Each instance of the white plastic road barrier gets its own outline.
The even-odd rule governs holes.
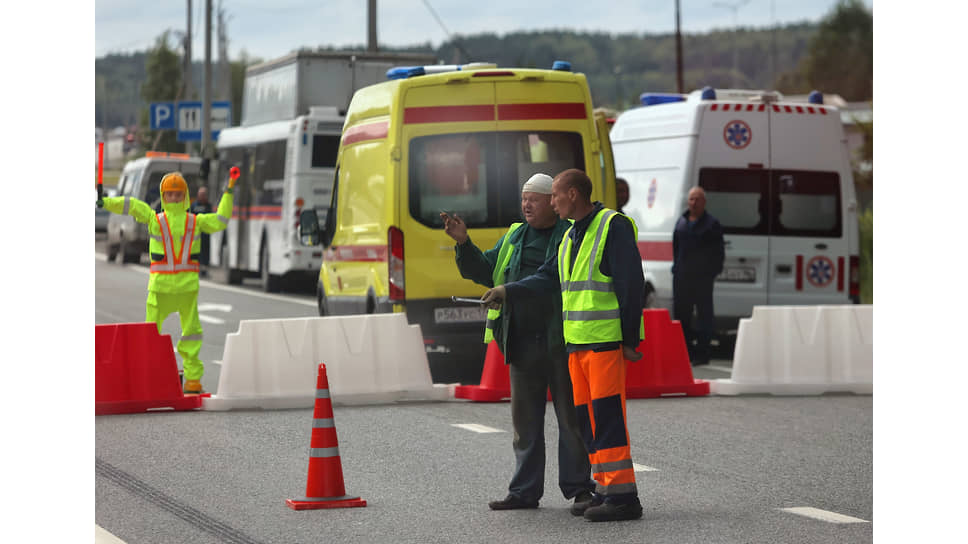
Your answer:
[[[815,306],[755,306],[751,318],[740,319],[730,379],[710,380],[710,393],[721,395],[734,395],[748,393],[765,393],[777,395],[815,395],[831,392],[873,393],[873,305],[819,305]]]
[[[238,332],[227,335],[217,393],[203,400],[203,409],[217,411],[244,408],[280,409],[314,407],[318,364],[325,364],[333,404],[373,404],[420,400],[447,400],[453,398],[454,385],[433,385],[419,325],[408,325],[404,313],[241,321]]]

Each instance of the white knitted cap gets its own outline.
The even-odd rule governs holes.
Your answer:
[[[550,195],[552,192],[552,186],[553,178],[546,174],[538,173],[530,177],[525,183],[522,188],[522,192],[531,192]]]

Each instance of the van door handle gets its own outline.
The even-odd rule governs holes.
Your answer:
[[[828,248],[827,244],[823,243],[819,243],[815,245],[816,250],[817,249],[824,250]]]
[[[784,274],[788,274],[791,273],[792,269],[791,265],[785,264],[778,264],[776,267],[777,272]]]

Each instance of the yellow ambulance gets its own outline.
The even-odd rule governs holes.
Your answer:
[[[461,278],[456,266],[454,243],[443,231],[440,211],[459,215],[467,223],[472,241],[483,250],[491,249],[512,223],[520,221],[520,187],[534,173],[556,174],[571,167],[585,170],[594,184],[593,199],[615,207],[614,169],[605,116],[595,112],[585,75],[573,72],[567,62],[557,61],[552,69],[499,68],[493,64],[405,67],[388,70],[388,81],[357,90],[347,111],[338,152],[332,202],[325,219],[309,211],[300,218],[301,236],[325,247],[317,288],[320,316],[404,312],[411,324],[420,324],[434,382],[478,383],[486,346],[482,343],[485,313],[478,305],[454,304],[451,296],[479,298],[487,288]]]

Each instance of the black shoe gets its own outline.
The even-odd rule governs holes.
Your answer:
[[[538,501],[527,502],[515,495],[509,494],[505,499],[488,502],[490,509],[495,510],[529,509],[534,509],[538,508]]]
[[[637,497],[633,502],[624,504],[604,503],[598,506],[589,507],[583,514],[585,519],[595,522],[602,521],[613,521],[638,519],[642,517],[643,509]]]
[[[582,516],[587,509],[592,506],[602,505],[603,499],[600,495],[595,495],[587,491],[583,491],[576,496],[573,504],[570,509],[571,514],[575,516]]]

